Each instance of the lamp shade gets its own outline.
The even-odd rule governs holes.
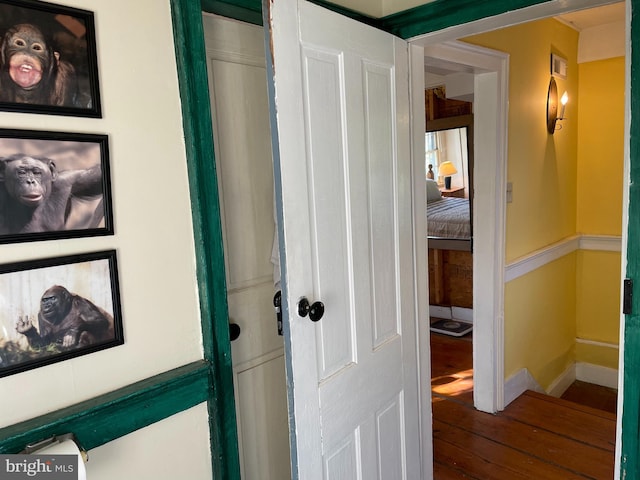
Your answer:
[[[446,162],[441,163],[438,168],[438,174],[441,176],[449,176],[457,173],[457,170],[455,166],[449,161],[444,161]]]

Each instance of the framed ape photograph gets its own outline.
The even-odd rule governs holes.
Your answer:
[[[0,129],[0,244],[42,240],[110,235],[114,234],[113,225],[108,145],[108,137],[104,135]]]
[[[28,0],[0,0],[0,110],[9,111],[91,117],[101,117],[101,111],[94,20],[93,12],[50,3]]]
[[[115,249],[100,252],[0,265],[0,369],[0,378],[9,375],[124,344],[116,256]]]

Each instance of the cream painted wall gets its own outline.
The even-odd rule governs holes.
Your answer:
[[[209,459],[209,442],[208,417],[206,404],[199,405],[90,451],[87,465],[87,478],[94,480],[143,480],[212,479],[211,463]]]
[[[383,0],[339,0],[331,2],[333,3],[371,17],[378,18],[383,17],[383,11],[382,6]]]
[[[385,16],[393,14],[432,2],[433,0],[423,1],[425,0],[382,0],[382,16]]]
[[[605,24],[584,29],[580,33],[578,62],[581,64],[587,62],[610,59],[616,57],[624,58],[626,47],[626,40],[625,36],[626,22],[623,20]],[[619,7],[624,10],[623,2]]]
[[[100,82],[103,111],[102,119],[11,113],[0,113],[0,128],[12,128],[109,134],[115,230],[115,236],[16,244],[0,246],[2,262],[51,257],[116,248],[118,257],[125,345],[0,379],[0,426],[4,426],[61,408],[202,358],[202,344],[186,161],[169,1],[137,0],[134,5],[126,0],[60,0],[62,4],[95,11]],[[132,454],[132,464],[122,463],[118,467],[140,471],[145,458],[153,457],[159,472],[168,456],[158,442],[165,437],[172,437],[172,442],[187,444],[188,437],[175,427],[183,422],[178,418],[153,426],[155,434],[144,437],[149,441],[136,445],[142,455],[139,460]],[[190,454],[175,458],[187,458],[196,464],[201,478],[211,478],[207,435],[201,434],[202,443]],[[206,416],[200,407],[196,423],[207,430]],[[109,478],[101,474],[90,467],[90,478]],[[137,478],[121,474],[118,478]]]
[[[370,0],[335,0],[330,2],[342,6],[363,14],[376,18],[378,18],[396,13],[418,6],[432,2],[433,0],[378,0],[374,1]]]

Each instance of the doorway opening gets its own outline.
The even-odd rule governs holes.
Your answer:
[[[501,368],[503,355],[502,318],[503,293],[501,289],[504,284],[504,255],[498,256],[493,254],[504,240],[500,238],[501,226],[494,223],[482,232],[473,232],[483,238],[487,254],[478,259],[478,268],[484,268],[488,278],[493,279],[493,284],[498,286],[498,291],[492,290],[482,297],[487,301],[475,315],[484,315],[492,320],[473,334],[476,344],[481,339],[486,349],[482,353],[474,352],[476,371],[483,362],[492,367],[484,370],[481,390],[474,392],[478,408],[494,411],[501,409],[505,403],[503,387],[504,383],[504,372]],[[480,127],[483,131],[483,138],[479,140],[484,151],[490,153],[498,162],[503,161],[506,156],[506,104],[499,96],[499,87],[506,85],[505,57],[490,55],[486,60],[490,65],[477,66],[474,82],[489,95],[477,100],[491,111],[491,120]],[[483,198],[478,206],[492,212],[497,218],[504,209],[503,199],[506,194],[506,179],[503,175],[505,170],[499,171],[496,163],[495,169],[483,168],[477,174],[482,176],[482,182],[491,190],[492,198]],[[436,44],[426,46],[436,52],[456,46],[454,42]],[[471,47],[464,55],[479,54]],[[474,294],[476,287],[484,289],[484,285],[474,285]],[[480,238],[475,237],[479,248]],[[474,272],[476,266],[474,258]]]
[[[460,75],[459,67],[449,63],[448,69],[441,61],[437,66],[427,64],[425,57],[425,115],[426,131],[425,138],[426,152],[425,157],[429,300],[429,322],[431,334],[431,389],[434,399],[445,397],[466,397],[467,403],[473,404],[473,366],[472,362],[473,316],[473,232],[472,217],[474,149],[472,93],[460,96],[447,91],[447,75]]]
[[[565,239],[560,242],[560,245],[555,245],[554,247],[564,246],[568,243],[574,242],[574,244],[571,248],[576,251],[578,273],[574,279],[575,282],[579,283],[584,283],[584,279],[585,275],[579,270],[584,267],[585,262],[589,262],[593,259],[584,258],[590,256],[592,252],[601,252],[620,251],[620,240],[621,230],[614,230],[607,234],[612,238],[607,238],[606,241],[600,238],[598,238],[597,242],[603,241],[600,245],[591,245],[591,237],[597,237],[599,236],[587,235],[579,233],[576,235],[571,232],[570,238]],[[585,343],[590,343],[589,340],[585,340],[581,339],[581,333],[584,334],[584,320],[582,323],[578,325],[577,331],[574,335],[577,345],[578,352],[577,356],[578,360],[578,364],[576,368],[573,372],[570,371],[555,383],[551,385],[551,389],[553,392],[562,393],[562,390],[566,388],[570,382],[572,373],[574,379],[583,376],[589,377],[593,373],[591,372],[586,373],[580,368],[590,368],[580,364],[580,350]],[[529,260],[525,254],[520,258],[511,251],[505,250],[500,251],[497,247],[494,251],[493,255],[498,256],[503,256],[506,260],[506,264],[504,267],[506,274],[501,281],[496,282],[495,284],[498,288],[515,280],[519,274],[517,269],[518,269],[522,262],[526,262]],[[522,386],[526,384],[526,388],[531,388],[535,386],[533,383],[528,380],[521,377],[516,377],[515,380],[522,383],[519,385],[515,385],[516,382],[510,382],[508,378],[505,386],[506,390],[502,392],[502,399],[500,399],[500,392],[498,391],[495,398],[496,402],[495,405],[500,409],[509,403],[523,391]],[[494,357],[497,367],[502,362],[505,354],[503,348],[509,349],[508,345],[506,346],[495,343],[491,344],[497,350],[493,350],[489,345],[488,349],[481,345],[474,345],[474,359],[480,359],[485,357],[486,355]],[[486,327],[493,326],[495,333],[499,336],[503,330],[502,317],[497,320],[488,317],[484,317],[484,324],[482,318],[477,318],[474,311],[474,330]],[[507,190],[507,183],[512,179],[504,177],[498,186],[499,187],[504,186],[504,190],[501,189],[497,194],[496,202],[504,202],[504,199],[508,199],[513,193],[512,189]],[[608,351],[617,357],[617,330],[614,336],[609,338],[606,342],[594,342],[599,343],[598,347],[604,349],[609,349]],[[617,386],[617,376],[614,369],[609,369],[605,373],[607,378],[603,380],[599,380],[593,377],[596,382],[603,381],[605,385],[612,383]],[[425,56],[428,69],[429,58],[433,51],[435,51],[448,43],[435,45],[427,44],[425,46]],[[466,66],[464,59],[451,62],[451,73],[458,76],[458,72]],[[620,140],[622,140],[623,133],[623,119],[624,115],[622,112],[623,99],[620,103],[619,133]],[[435,59],[431,62],[439,69],[441,67],[441,63],[446,57],[442,55],[436,55]],[[614,292],[608,296],[610,302],[617,303],[620,294]],[[618,276],[613,278],[614,285],[620,277],[619,265],[618,263],[618,268],[613,267],[613,272]],[[481,166],[480,169],[485,169],[485,164],[476,155],[476,167]],[[618,166],[620,175],[622,171],[622,152],[620,148],[619,155],[619,164]],[[619,314],[614,308],[609,317],[616,321]],[[541,184],[538,191],[539,195],[544,195],[548,190],[544,189],[545,185]],[[581,218],[579,217],[578,222],[582,221],[582,224],[588,223],[588,220],[584,220],[589,216],[583,213]],[[512,115],[510,128],[515,128],[517,131],[517,125],[513,124],[515,118],[517,122],[518,117]],[[486,75],[489,69],[483,71],[477,71],[476,78],[480,76]],[[534,256],[545,255],[544,248],[539,251],[534,252]],[[566,129],[565,131],[556,133],[556,138],[562,134],[567,135],[571,134]],[[478,223],[478,231],[474,231],[474,233],[482,234],[482,224]],[[556,259],[561,257],[566,254],[566,253],[554,258],[550,257],[546,262],[552,262]],[[484,202],[485,198],[476,198],[476,203],[474,205]],[[502,313],[503,307],[501,303],[495,311]],[[561,150],[557,153],[558,158],[562,158],[562,154],[567,154]],[[578,312],[573,312],[574,316],[579,316],[580,312],[580,307],[578,304]],[[561,144],[562,140],[556,141],[559,149],[563,148]],[[498,382],[504,382],[504,376],[495,380]],[[624,91],[624,80],[620,86],[620,91]],[[478,241],[474,241],[474,247],[480,246]],[[580,284],[575,288],[585,288],[584,284]],[[553,146],[553,135],[548,143]],[[570,17],[563,17],[562,20],[567,22]],[[482,388],[479,382],[475,382],[478,388]],[[624,65],[624,59],[617,63]],[[577,95],[574,93],[574,103],[577,99]],[[624,12],[624,4],[619,5]],[[474,264],[474,274],[477,274],[478,270],[476,270]],[[474,301],[476,300],[477,296],[474,290]],[[477,113],[476,107],[474,104],[474,113]],[[509,377],[512,372],[507,372],[507,377]],[[620,185],[615,187],[620,189],[622,189],[621,184]],[[577,121],[577,114],[574,113],[574,117]],[[474,280],[474,286],[476,286],[478,282]],[[578,296],[582,295],[584,297],[584,291],[581,295],[579,291]],[[551,15],[551,10],[548,14],[542,17]],[[480,185],[482,189],[480,182],[476,182],[476,185]],[[480,192],[480,197],[482,197],[484,193]],[[482,276],[484,279],[492,277]],[[510,308],[510,305],[506,305],[505,308]],[[460,27],[463,32],[465,27]],[[473,218],[478,220],[478,215]],[[587,285],[587,290],[592,287]],[[574,75],[578,74],[574,69]],[[560,164],[558,168],[562,168],[562,164]],[[479,217],[484,221],[485,217]],[[479,354],[478,349],[483,352]],[[509,155],[514,156],[514,152]],[[506,172],[506,162],[504,166]],[[477,369],[477,364],[473,366]],[[535,20],[534,18],[526,20]],[[546,80],[548,83],[548,75]],[[502,85],[506,88],[506,84]],[[482,298],[478,299],[482,302]],[[501,49],[498,47],[492,47],[495,48]],[[528,270],[528,273],[533,270]],[[584,254],[585,251],[589,253]],[[584,353],[582,353],[583,357],[584,359]],[[620,204],[622,203],[620,198]],[[577,230],[580,232],[583,230]],[[498,384],[498,390],[500,389]],[[622,141],[620,143],[622,146]]]

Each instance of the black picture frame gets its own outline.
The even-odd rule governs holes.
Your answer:
[[[114,234],[110,174],[108,135],[96,134],[0,129],[0,244],[33,241],[110,235]],[[8,166],[19,156],[51,161],[58,174],[57,179],[51,183],[52,191],[49,198],[35,207],[26,208],[9,193],[8,182],[13,181]],[[64,212],[60,207],[46,206],[45,202],[53,199],[66,201]],[[39,217],[43,217],[41,222],[35,220]],[[79,188],[91,186],[83,191]]]
[[[0,55],[0,111],[6,111],[101,118],[102,115],[100,95],[94,15],[91,11],[32,0],[0,0],[0,49],[4,55]],[[24,66],[20,66],[15,62],[10,76],[9,69],[10,64],[7,45],[17,38],[32,38],[37,29],[42,35],[38,48],[45,65],[40,76],[36,78],[34,64],[31,60]],[[66,88],[52,92],[52,85],[57,81]],[[17,25],[29,25],[35,28],[17,29]]]
[[[116,252],[115,249],[96,252],[0,265],[0,304],[4,306],[0,311],[0,378],[124,344]],[[59,307],[64,305],[67,298],[72,302],[72,308],[66,315],[55,310],[47,310],[46,305],[55,306],[53,298],[57,298]],[[64,289],[71,295],[66,296]]]

